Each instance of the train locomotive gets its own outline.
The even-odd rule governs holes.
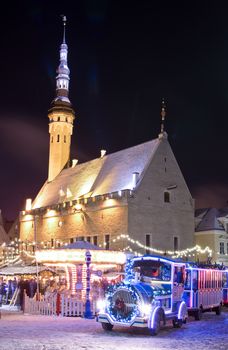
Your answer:
[[[104,330],[109,331],[116,325],[141,327],[148,328],[151,335],[157,335],[161,326],[165,324],[167,320],[172,320],[173,327],[180,327],[186,322],[187,314],[187,306],[185,302],[182,298],[184,290],[185,272],[185,263],[178,262],[161,257],[148,255],[149,256],[135,257],[128,261],[126,268],[126,272],[125,279],[120,283],[110,287],[107,291],[106,296],[104,300],[99,301],[98,308],[97,321],[100,322]]]

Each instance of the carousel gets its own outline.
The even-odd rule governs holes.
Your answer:
[[[88,285],[88,273],[89,275],[91,290],[91,297],[93,300],[98,298],[103,295],[105,290],[109,284],[114,284],[123,279],[123,267],[126,261],[126,254],[122,252],[118,251],[104,250],[86,241],[78,241],[56,249],[37,250],[35,253],[37,263],[54,269],[60,280],[65,280],[66,285],[66,289],[71,296],[76,296],[78,300],[82,300],[86,298],[86,289]]]

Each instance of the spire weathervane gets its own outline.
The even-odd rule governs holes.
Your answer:
[[[164,134],[164,127],[166,112],[166,107],[164,98],[162,99],[161,108],[161,134]]]

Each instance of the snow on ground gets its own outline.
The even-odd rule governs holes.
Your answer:
[[[228,308],[224,308],[221,316],[216,316],[215,313],[204,313],[202,321],[196,321],[192,318],[189,318],[188,323],[180,329],[174,329],[170,323],[163,327],[158,335],[154,337],[150,336],[146,329],[118,327],[114,327],[113,331],[109,332],[103,331],[101,325],[94,320],[89,320],[80,318],[66,317],[59,317],[35,315],[25,315],[17,312],[2,311],[2,316],[0,320],[0,350],[85,350],[89,349],[94,350],[148,350],[161,350],[165,349],[184,350],[228,350]]]

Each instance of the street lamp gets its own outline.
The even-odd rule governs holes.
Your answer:
[[[94,317],[91,311],[90,293],[90,271],[91,255],[90,251],[86,251],[85,255],[86,267],[86,297],[85,310],[84,317],[90,319],[94,318]]]

